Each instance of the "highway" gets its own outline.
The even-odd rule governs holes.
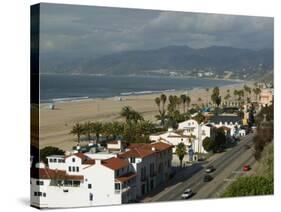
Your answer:
[[[245,137],[235,146],[222,153],[218,153],[214,159],[212,159],[207,163],[199,165],[201,168],[194,169],[191,173],[187,172],[184,175],[180,176],[180,180],[175,184],[166,188],[154,196],[146,199],[142,202],[156,202],[160,201],[181,200],[181,194],[188,188],[192,189],[196,194],[189,199],[199,199],[214,198],[218,198],[220,194],[236,177],[247,174],[248,173],[243,172],[242,168],[244,164],[249,164],[252,166],[255,162],[253,155],[252,148],[249,149],[245,148],[245,144],[252,146],[254,134],[250,134]],[[203,182],[203,178],[205,174],[205,167],[210,166],[208,165],[213,165],[216,170],[209,174],[213,177],[213,180],[209,182]],[[185,168],[188,169],[189,167]]]

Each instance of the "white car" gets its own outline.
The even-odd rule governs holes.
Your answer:
[[[184,193],[181,195],[182,199],[188,199],[189,198],[193,195],[193,191],[190,189],[186,189]]]

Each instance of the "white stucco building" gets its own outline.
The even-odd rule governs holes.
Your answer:
[[[31,168],[31,205],[40,208],[82,207],[105,205],[115,205],[125,203],[133,202],[139,197],[155,188],[159,183],[163,182],[169,178],[172,155],[172,146],[161,142],[157,142],[152,144],[138,144],[138,146],[129,146],[126,150],[112,153],[108,152],[90,153],[77,153],[72,155],[66,156],[55,155],[47,157],[48,161],[48,167],[41,163],[36,166]]]
[[[177,130],[174,130],[170,129],[166,132],[165,133],[157,134],[152,135],[149,137],[151,141],[161,141],[174,145],[173,152],[175,152],[176,146],[180,143],[184,143],[186,146],[188,152],[191,148],[195,153],[204,153],[206,152],[203,147],[203,141],[206,137],[210,137],[211,135],[213,126],[209,124],[198,124],[198,122],[197,121],[193,119],[189,119],[189,120],[179,123]]]
[[[213,116],[210,120],[210,124],[214,125],[216,128],[225,127],[229,128],[230,130],[230,136],[234,136],[237,133],[241,126],[242,122],[242,118],[236,115],[230,114],[225,114],[223,115]]]

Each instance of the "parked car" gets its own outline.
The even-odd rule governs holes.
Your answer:
[[[191,197],[194,193],[193,193],[192,189],[186,189],[182,195],[181,194],[182,199],[187,199]]]
[[[209,175],[205,175],[203,178],[203,182],[208,182],[212,180],[213,178],[213,177]]]
[[[209,165],[211,166],[207,166],[205,170],[206,173],[210,173],[214,171],[215,169],[213,165]]]
[[[243,171],[245,171],[245,172],[250,170],[250,165],[246,164],[243,166]]]

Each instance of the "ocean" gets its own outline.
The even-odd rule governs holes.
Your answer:
[[[160,93],[165,91],[188,90],[196,88],[212,88],[215,86],[224,86],[237,84],[242,82],[223,80],[213,80],[189,78],[170,77],[132,76],[103,76],[81,75],[60,75],[42,74],[40,77],[40,103],[46,103],[56,101],[63,101],[78,100],[92,98],[105,98],[118,96],[137,95],[153,93]]]

